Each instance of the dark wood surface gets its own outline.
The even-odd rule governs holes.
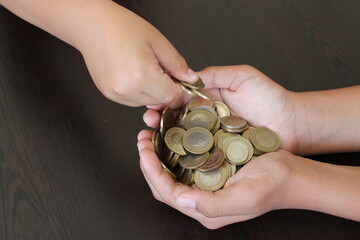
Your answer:
[[[316,212],[297,210],[281,210],[268,213],[255,219],[211,231],[184,215],[154,199],[140,171],[136,143],[136,136],[139,130],[145,127],[142,121],[143,108],[129,108],[109,101],[97,90],[90,77],[81,55],[77,50],[17,17],[0,6],[0,239],[220,239],[360,239],[360,223]],[[185,58],[193,69],[198,70],[211,65],[251,64],[288,89],[298,91],[330,89],[360,84],[360,1],[356,0],[287,0],[229,0],[213,1],[140,0],[118,2],[142,16],[160,30],[174,45]],[[360,153],[347,153],[311,157],[317,160],[340,164],[360,165]]]

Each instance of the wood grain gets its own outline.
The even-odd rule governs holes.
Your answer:
[[[80,53],[75,49],[37,28],[23,21],[0,6],[0,239],[221,239],[357,239],[360,234],[359,223],[316,212],[296,210],[274,211],[252,220],[235,224],[213,231],[206,229],[197,222],[154,199],[140,171],[136,146],[136,136],[139,130],[145,127],[142,121],[143,108],[130,108],[113,103],[102,96],[93,83]],[[139,0],[117,2],[142,16],[161,31],[187,60],[190,66],[197,70],[213,65],[251,64],[288,89],[298,91],[329,89],[360,84],[360,1],[352,0],[343,1],[255,0],[238,1],[234,0],[208,1]],[[360,165],[358,153],[312,156],[317,160],[339,164]]]

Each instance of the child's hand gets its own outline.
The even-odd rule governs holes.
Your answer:
[[[298,153],[299,139],[297,135],[300,130],[296,125],[299,120],[296,104],[300,104],[295,99],[295,94],[285,89],[273,81],[255,68],[245,65],[237,66],[210,67],[198,72],[205,84],[207,89],[213,94],[215,98],[225,103],[230,109],[232,115],[240,116],[248,121],[251,125],[256,127],[263,126],[268,127],[278,134],[281,140],[281,144],[280,148],[294,153]],[[144,115],[144,120],[149,127],[158,127],[160,119],[160,113],[150,109]]]
[[[212,229],[221,227],[229,224],[254,218],[267,212],[276,209],[286,208],[290,202],[291,194],[294,190],[292,184],[291,175],[293,168],[293,161],[299,162],[302,158],[293,155],[283,150],[276,152],[265,154],[250,161],[233,176],[229,179],[223,188],[215,192],[199,190],[195,185],[191,187],[175,182],[161,167],[160,162],[155,153],[151,140],[152,131],[145,130],[140,132],[138,137],[139,141],[138,144],[140,155],[140,165],[146,180],[150,187],[153,194],[156,199],[166,204],[195,219],[208,228]]]
[[[169,74],[180,80],[191,82],[195,82],[198,78],[197,74],[189,69],[184,59],[164,36],[155,28],[147,22],[135,14],[110,1],[102,1],[102,5],[96,9],[96,13],[92,13],[93,17],[98,17],[95,25],[89,26],[87,39],[79,44],[78,48],[82,53],[95,84],[106,97],[116,102],[130,106],[169,104],[173,107],[175,107],[182,94],[180,88],[170,79]]]

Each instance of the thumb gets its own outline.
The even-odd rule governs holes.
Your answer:
[[[152,44],[153,49],[160,64],[170,75],[182,81],[187,81],[185,82],[193,83],[197,81],[199,77],[193,70],[189,68],[185,60],[167,39],[165,37],[160,40],[156,41]]]
[[[241,196],[235,187],[229,187],[231,188],[222,189],[215,192],[203,191],[192,191],[194,190],[187,191],[179,195],[176,200],[180,207],[189,208],[189,206],[198,212],[209,218],[214,218],[226,216],[230,216],[237,215],[241,209],[241,201],[242,197]],[[193,201],[192,205],[188,204]]]
[[[223,89],[228,89],[234,91],[244,82],[250,79],[260,76],[266,76],[261,72],[255,68],[251,66],[247,65],[235,65],[231,66],[216,66],[208,67],[198,72],[199,75],[208,89],[214,88]]]

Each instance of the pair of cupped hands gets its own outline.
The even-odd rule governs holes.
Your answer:
[[[162,168],[151,141],[153,130],[142,130],[138,135],[138,146],[140,157],[140,166],[146,180],[155,198],[164,203],[195,219],[208,228],[214,229],[233,223],[253,218],[272,210],[285,208],[289,207],[288,193],[293,192],[291,175],[296,171],[296,166],[303,158],[293,155],[301,153],[302,144],[298,141],[301,130],[299,111],[301,107],[296,94],[283,88],[255,68],[245,65],[237,66],[209,67],[197,73],[205,84],[207,90],[214,96],[216,100],[224,102],[230,109],[232,115],[239,116],[247,120],[254,127],[265,126],[277,133],[281,140],[281,149],[276,152],[265,154],[250,161],[228,180],[223,188],[215,192],[211,192],[200,190],[195,186],[190,187],[174,181]],[[162,106],[150,106],[143,116],[145,123],[150,127],[158,129]],[[191,97],[184,94],[174,105],[185,104]]]

